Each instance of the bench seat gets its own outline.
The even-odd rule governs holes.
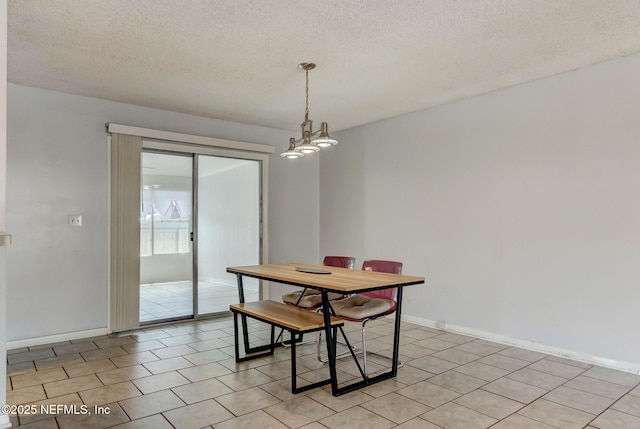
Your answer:
[[[301,308],[270,300],[236,304],[229,305],[231,311],[245,314],[250,317],[296,333],[306,333],[324,329],[324,316],[320,313],[313,312]],[[342,326],[344,323],[341,319],[331,316],[331,322],[332,326]]]
[[[235,359],[237,363],[252,359],[272,355],[276,346],[275,337],[275,326],[291,332],[291,360],[292,382],[292,392],[297,393],[330,383],[330,379],[321,381],[298,388],[296,384],[296,344],[295,335],[318,331],[325,329],[324,314],[313,312],[301,308],[270,300],[245,303],[231,304],[230,309],[233,313],[234,319]],[[251,348],[249,342],[246,319],[248,317],[271,325],[271,338],[269,344]],[[239,343],[238,314],[242,319],[244,343],[246,356],[240,358]],[[331,315],[331,327],[334,331],[333,339],[336,337],[335,330],[344,324],[344,321]],[[266,352],[258,354],[248,354],[266,350]]]

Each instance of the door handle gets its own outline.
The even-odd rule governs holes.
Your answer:
[[[194,240],[194,233],[192,232],[190,232],[190,241],[193,242]]]

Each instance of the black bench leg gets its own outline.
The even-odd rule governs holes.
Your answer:
[[[237,321],[238,314],[237,312],[233,312],[234,326],[234,341],[235,361],[238,362],[240,361],[239,351],[238,330],[238,319]]]
[[[271,325],[271,329],[270,346],[270,354],[272,354],[274,353],[275,345],[275,326],[273,325]]]
[[[249,347],[249,341],[246,320],[247,316],[243,314],[240,314],[243,324],[243,335],[245,346],[245,354],[260,352],[266,350],[266,352],[258,354],[252,354],[249,356],[240,357],[239,350],[239,343],[238,320],[237,321],[238,313],[239,312],[233,311],[234,319],[234,345],[235,359],[236,363],[263,357],[269,356],[274,354],[275,344],[274,342],[275,338],[275,326],[270,324],[271,330],[271,334],[270,343],[265,345],[259,346],[253,348]]]
[[[241,315],[242,324],[243,332],[243,338],[245,354],[249,354],[250,352],[249,340],[248,331],[248,326],[247,319],[246,315]]]

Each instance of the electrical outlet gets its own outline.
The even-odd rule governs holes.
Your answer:
[[[447,322],[443,321],[437,321],[436,324],[436,328],[438,329],[445,330],[449,327],[448,326]]]
[[[83,216],[81,215],[74,215],[70,214],[69,216],[68,214],[68,222],[69,226],[79,227],[83,225]]]

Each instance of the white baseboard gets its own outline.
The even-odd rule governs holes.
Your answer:
[[[109,333],[108,328],[100,328],[96,329],[59,334],[47,336],[30,338],[21,340],[7,341],[7,350],[9,350],[40,345],[60,342],[105,335]]]
[[[442,330],[448,332],[456,333],[494,342],[565,358],[585,363],[591,364],[635,374],[640,374],[640,364],[610,359],[592,355],[585,353],[547,345],[525,340],[513,338],[486,331],[478,330],[461,326],[446,324],[446,326],[440,326],[440,322],[411,316],[402,316],[402,320],[406,322],[428,327]]]
[[[12,426],[11,423],[9,416],[9,415],[4,414],[0,414],[0,429],[9,428]]]

